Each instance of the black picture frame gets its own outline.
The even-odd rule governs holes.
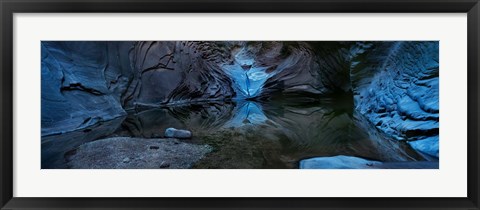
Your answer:
[[[89,0],[82,1],[52,0],[0,0],[1,16],[1,54],[0,58],[1,68],[1,93],[0,131],[1,135],[0,154],[1,158],[0,173],[0,203],[1,209],[167,209],[375,209],[479,209],[479,154],[480,150],[478,142],[479,96],[479,21],[480,6],[477,0],[351,0],[233,0],[229,1],[221,0]],[[279,12],[296,13],[317,12],[340,13],[418,13],[468,13],[468,18],[468,181],[468,196],[464,198],[321,198],[23,198],[12,197],[14,180],[13,173],[13,111],[15,107],[13,100],[13,13],[93,13],[151,13],[155,12],[168,13],[194,13],[211,12],[234,13],[259,12],[274,13]]]

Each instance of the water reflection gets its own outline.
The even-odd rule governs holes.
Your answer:
[[[241,127],[245,125],[249,125],[252,124],[256,125],[260,125],[266,122],[268,119],[265,115],[261,107],[261,105],[256,102],[248,101],[241,101],[237,104],[239,108],[236,109],[235,113],[232,118],[222,126],[227,128],[234,127]]]
[[[118,136],[129,136],[147,138],[161,138],[166,128],[171,127],[192,130],[194,138],[186,141],[201,144],[208,144],[214,147],[214,151],[196,164],[194,168],[297,168],[300,160],[307,158],[321,156],[348,155],[383,161],[409,161],[424,160],[407,145],[397,141],[392,141],[378,133],[376,129],[353,111],[352,102],[348,99],[338,98],[312,103],[299,103],[284,101],[259,102],[249,101],[240,101],[228,103],[216,102],[173,107],[152,109],[136,113],[131,113],[120,123],[111,123],[108,127],[98,126],[88,131],[88,135],[81,131],[75,133],[49,137],[42,143],[42,168],[46,159],[57,164],[62,161],[51,159],[58,159],[61,155],[50,157],[44,156],[43,144],[54,141],[76,146],[82,143],[105,137]],[[54,150],[65,152],[72,148],[60,146]],[[58,147],[50,143],[49,148]]]

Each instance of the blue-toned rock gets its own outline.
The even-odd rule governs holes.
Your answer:
[[[126,89],[132,73],[128,56],[128,51],[131,46],[132,42],[62,41],[41,41],[41,117],[42,135],[46,135],[67,132],[80,129],[105,121],[125,115],[120,98]]]
[[[165,132],[165,137],[172,138],[180,138],[184,139],[186,138],[190,138],[192,137],[192,133],[190,131],[186,130],[177,129],[173,128],[167,128]]]
[[[409,161],[389,162],[385,162],[375,161],[357,157],[341,155],[336,156],[328,157],[317,157],[301,160],[299,166],[300,169],[438,169],[439,167],[438,161]]]
[[[382,132],[395,139],[409,142],[413,148],[423,153],[438,157],[439,113],[439,42],[409,42],[357,42],[352,48],[352,56],[351,77],[354,96],[354,107]]]
[[[432,156],[439,157],[439,136],[432,136],[434,137],[429,137],[421,140],[411,141],[409,143],[413,148],[422,152],[428,154]]]
[[[301,160],[299,165],[300,169],[357,169],[376,168],[376,166],[383,164],[378,161],[367,160],[362,158],[354,157],[350,156],[338,155],[340,156],[326,157],[319,157]]]

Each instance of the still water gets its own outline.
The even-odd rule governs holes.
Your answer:
[[[213,151],[194,165],[193,168],[223,168],[244,169],[267,168],[297,168],[300,160],[312,157],[343,155],[355,156],[374,160],[394,162],[403,161],[417,161],[425,159],[406,144],[385,137],[371,124],[353,111],[353,103],[350,97],[337,97],[333,99],[325,99],[314,101],[287,100],[264,102],[250,101],[246,100],[230,102],[213,102],[182,105],[151,109],[131,111],[128,116],[99,124],[86,129],[59,135],[42,137],[42,168],[65,168],[65,155],[73,149],[84,143],[108,137],[119,137],[162,138],[166,128],[171,127],[193,131],[193,138],[181,141],[197,144],[207,144],[213,147]]]

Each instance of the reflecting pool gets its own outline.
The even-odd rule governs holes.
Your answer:
[[[208,144],[214,149],[202,159],[194,164],[192,168],[222,168],[245,169],[268,168],[298,168],[301,160],[308,158],[341,155],[352,156],[385,162],[409,162],[432,160],[414,151],[406,143],[389,139],[377,131],[375,127],[353,111],[353,103],[350,96],[345,96],[311,101],[297,100],[276,100],[265,102],[246,100],[227,102],[218,101],[140,110],[131,110],[127,116],[110,121],[97,124],[89,128],[59,135],[42,137],[42,168],[65,168],[68,161],[65,157],[77,147],[87,142],[110,137],[163,138],[165,129],[170,127],[189,130],[193,133],[193,138],[180,141],[196,144]]]

